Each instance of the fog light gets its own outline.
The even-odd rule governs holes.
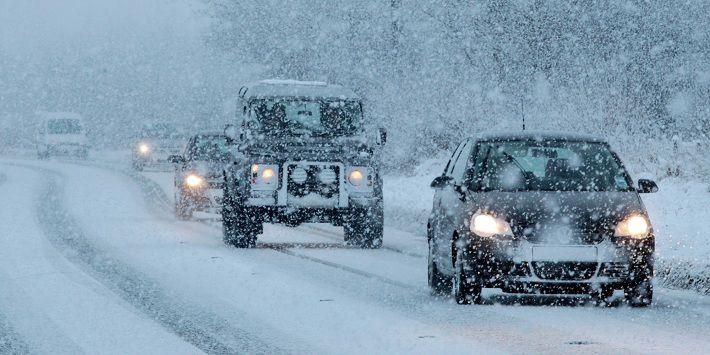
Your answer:
[[[305,183],[307,179],[308,175],[307,171],[301,167],[297,167],[291,171],[291,178],[293,182],[300,184]]]
[[[335,182],[337,178],[336,172],[331,168],[327,167],[321,170],[318,176],[320,181],[324,184],[331,184]]]

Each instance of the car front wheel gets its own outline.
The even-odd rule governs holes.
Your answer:
[[[188,220],[192,217],[193,211],[189,199],[185,197],[183,193],[177,191],[175,198],[175,213],[177,218],[181,220]]]
[[[626,300],[630,306],[635,307],[647,307],[652,304],[653,296],[653,286],[651,280],[647,279],[640,282],[634,283],[627,286],[624,291]]]
[[[481,294],[483,289],[480,277],[475,271],[475,266],[471,267],[466,267],[466,262],[461,252],[459,252],[456,259],[453,286],[453,292],[455,300],[459,304],[482,304],[482,299]]]

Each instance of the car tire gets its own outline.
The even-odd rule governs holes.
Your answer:
[[[263,224],[255,220],[255,217],[244,208],[234,209],[227,211],[224,207],[222,213],[223,239],[225,244],[238,248],[252,248],[256,246],[257,236],[261,231]]]
[[[134,171],[136,171],[140,172],[144,170],[144,164],[140,162],[136,161],[135,160],[132,164],[132,167]]]
[[[433,295],[437,296],[441,296],[451,294],[452,290],[452,282],[451,277],[448,277],[440,272],[436,263],[434,259],[432,247],[432,241],[433,240],[429,239],[428,258],[428,284]]]
[[[600,286],[600,288],[595,290],[591,292],[592,299],[596,306],[607,306],[610,304],[610,300],[613,295],[614,290],[612,287],[604,285],[606,286]]]
[[[455,266],[455,271],[453,283],[453,292],[456,303],[463,305],[472,304],[482,304],[482,299],[481,294],[483,289],[481,281],[476,271],[466,265],[465,258],[461,252],[458,251]]]
[[[84,148],[77,153],[77,158],[83,160],[89,159],[88,158],[88,149]]]
[[[651,305],[653,300],[653,285],[650,279],[647,279],[642,281],[631,284],[626,287],[624,291],[626,300],[631,307],[641,307],[639,308],[647,307]]]
[[[377,204],[374,208],[356,208],[352,210],[347,220],[344,224],[344,239],[346,244],[369,249],[376,249],[382,247],[383,237],[383,213],[381,204]]]
[[[175,213],[177,218],[181,220],[187,220],[191,219],[193,214],[193,210],[190,205],[190,201],[184,197],[184,196],[181,192],[177,192],[175,198]]]

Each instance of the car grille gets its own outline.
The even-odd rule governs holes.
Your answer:
[[[583,245],[591,245],[600,243],[608,236],[613,233],[605,230],[583,229],[570,230],[562,235],[556,235],[554,239],[547,238],[549,232],[544,229],[539,229],[534,227],[532,228],[519,228],[517,235],[522,235],[528,242],[536,244],[560,244]]]
[[[288,166],[287,173],[288,180],[287,187],[288,194],[292,196],[301,197],[314,193],[322,196],[328,198],[338,195],[341,176],[340,171],[340,167],[336,165],[307,165],[296,164]]]
[[[587,280],[593,277],[596,272],[598,263],[594,262],[532,262],[532,269],[538,278],[548,280],[566,280],[573,281]]]

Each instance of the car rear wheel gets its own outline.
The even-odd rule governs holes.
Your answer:
[[[483,289],[481,280],[476,271],[474,270],[475,266],[471,267],[467,267],[465,259],[460,251],[455,261],[455,271],[453,285],[453,292],[456,302],[463,305],[468,304],[482,304],[482,299],[481,294]]]
[[[357,246],[361,248],[370,248],[374,249],[382,247],[383,233],[383,212],[381,206],[379,205],[372,208],[355,208],[350,214],[347,220],[344,224],[344,239],[347,244]]]
[[[438,296],[450,294],[452,291],[452,282],[451,278],[446,276],[439,271],[433,256],[432,244],[432,240],[429,238],[428,267],[428,284],[432,293],[433,294]]]

